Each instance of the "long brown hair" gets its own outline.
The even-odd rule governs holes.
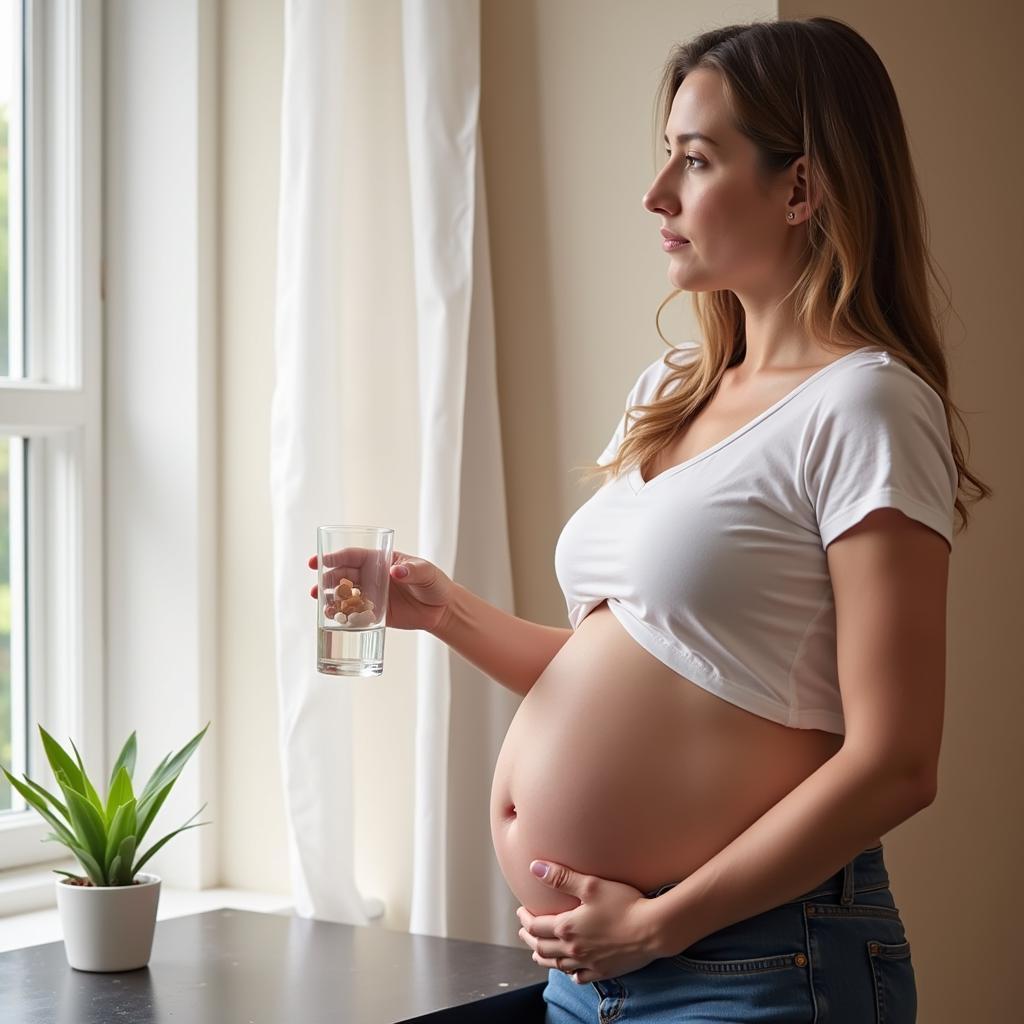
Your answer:
[[[874,49],[851,26],[829,17],[757,22],[715,28],[671,49],[655,99],[656,148],[665,130],[675,95],[686,74],[700,67],[718,71],[736,128],[756,144],[758,173],[765,183],[805,153],[809,163],[808,190],[821,198],[809,219],[806,255],[798,279],[783,301],[793,296],[799,327],[838,354],[866,345],[880,346],[926,381],[943,400],[959,479],[955,508],[965,529],[968,513],[959,495],[968,480],[977,499],[991,495],[991,489],[968,470],[952,424],[953,414],[966,427],[948,392],[948,368],[941,340],[941,322],[928,298],[927,272],[946,296],[925,240],[926,219],[897,98],[888,73]],[[610,464],[585,466],[582,480],[617,476],[637,464],[646,468],[713,396],[726,369],[744,360],[746,345],[743,307],[732,290],[693,292],[693,305],[704,343],[698,347],[674,348],[657,325],[662,308],[683,290],[677,288],[660,304],[654,321],[659,336],[672,350],[661,358],[667,368],[650,403],[628,408],[624,441]],[[673,352],[687,355],[684,364],[672,363]]]

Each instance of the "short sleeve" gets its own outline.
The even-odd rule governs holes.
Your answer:
[[[937,393],[912,370],[886,355],[881,361],[862,366],[834,383],[820,409],[809,438],[804,465],[804,484],[813,505],[823,549],[876,508],[893,507],[937,532],[952,546],[958,474],[952,452],[943,402]]]

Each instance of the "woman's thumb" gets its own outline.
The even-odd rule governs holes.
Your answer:
[[[410,571],[409,565],[405,563],[396,563],[391,568],[391,573],[393,577],[400,579],[407,578]]]

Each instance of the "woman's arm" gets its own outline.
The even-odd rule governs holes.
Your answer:
[[[541,673],[572,633],[571,629],[544,626],[510,615],[456,583],[448,614],[433,634],[495,681],[521,696],[525,696]]]
[[[717,854],[672,889],[649,901],[644,940],[654,957],[672,956],[713,932],[773,908],[810,890],[866,849],[874,838],[882,836],[930,804],[930,798],[919,777],[902,775],[898,767],[866,760],[849,748],[841,749]]]

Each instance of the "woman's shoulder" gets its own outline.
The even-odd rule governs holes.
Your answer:
[[[938,410],[943,408],[942,399],[929,383],[902,360],[884,349],[868,346],[858,351],[837,370],[821,393],[823,404],[834,409],[889,410],[894,411],[915,404]]]

